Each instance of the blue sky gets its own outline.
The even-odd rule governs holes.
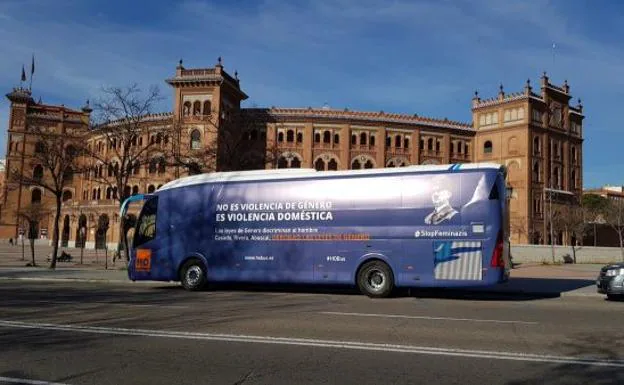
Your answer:
[[[520,91],[529,77],[536,88],[544,69],[556,85],[568,79],[574,99],[581,97],[585,109],[584,186],[624,185],[624,173],[611,171],[624,169],[624,158],[618,156],[624,138],[620,105],[624,92],[622,37],[624,33],[624,6],[616,2],[601,2],[599,7],[588,1],[565,0],[557,1],[463,1],[368,0],[252,1],[233,0],[213,1],[184,0],[176,1],[2,0],[0,7],[0,86],[5,94],[18,84],[23,63],[28,74],[32,53],[37,60],[32,92],[46,102],[81,107],[87,99],[95,99],[104,85],[124,86],[136,81],[144,88],[157,84],[167,98],[158,109],[171,111],[171,92],[164,80],[173,74],[180,57],[187,68],[213,66],[220,55],[227,72],[238,70],[242,86],[250,97],[245,106],[321,107],[326,102],[330,107],[414,114],[471,122],[470,102],[476,89],[483,98],[495,96],[501,82],[507,92]],[[0,129],[7,130],[8,99],[0,101]],[[4,156],[6,135],[0,136],[0,155]]]

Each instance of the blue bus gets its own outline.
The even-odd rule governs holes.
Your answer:
[[[505,167],[497,164],[475,163],[444,165],[422,165],[394,168],[318,172],[313,169],[283,169],[209,173],[181,178],[168,183],[152,194],[131,196],[122,206],[120,215],[125,216],[130,201],[143,201],[131,245],[128,273],[130,280],[179,281],[186,290],[200,290],[209,282],[351,284],[370,297],[388,297],[395,287],[469,287],[493,285],[508,279],[510,270],[508,209]]]

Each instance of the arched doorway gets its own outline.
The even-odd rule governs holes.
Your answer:
[[[76,240],[75,247],[78,248],[84,248],[85,246],[86,241],[87,221],[86,215],[82,214],[79,218],[78,225],[76,232]]]
[[[70,232],[70,222],[69,215],[65,215],[63,222],[63,226],[61,240],[61,247],[67,247],[68,245],[69,238]]]
[[[102,249],[106,248],[107,238],[107,233],[109,226],[109,218],[107,214],[102,214],[98,219],[98,224],[96,232],[96,238],[95,245],[96,249]]]

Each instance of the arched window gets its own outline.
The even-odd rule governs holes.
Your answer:
[[[284,136],[283,132],[279,132],[278,135],[278,142],[283,142],[284,140]]]
[[[533,166],[533,180],[537,182],[541,181],[540,180],[539,163],[537,162],[535,162]]]
[[[127,184],[124,188],[124,196],[126,197],[130,196],[132,192],[131,191],[131,187],[128,185]]]
[[[147,194],[152,193],[155,191],[155,186],[153,185],[149,185],[148,188],[147,192],[149,193]]]
[[[425,143],[423,138],[420,139],[419,148],[420,150],[424,150],[424,143]]]
[[[95,188],[93,188],[92,193],[92,200],[96,200],[97,198],[97,189]]]
[[[453,154],[455,153],[455,142],[450,142],[450,153]]]
[[[339,144],[340,142],[340,138],[339,134],[335,133],[337,134],[334,134],[334,142],[335,144]]]
[[[43,177],[43,172],[44,174],[43,167],[40,165],[36,165],[33,171],[33,179],[37,181],[41,180]]]
[[[367,143],[367,137],[366,132],[365,134],[364,132],[360,134],[360,144],[362,145],[366,145]]]
[[[139,187],[138,185],[134,185],[132,189],[132,195],[137,195],[139,192]]]
[[[112,198],[112,188],[110,187],[109,186],[106,190],[106,199],[109,200]]]
[[[371,146],[375,146],[375,137],[376,136],[372,135],[370,137],[370,144]]]
[[[324,131],[323,136],[323,143],[330,143],[331,141],[331,132],[329,131]]]
[[[559,166],[554,168],[554,173],[553,177],[555,185],[556,188],[560,189],[561,187],[561,175]]]
[[[440,140],[436,140],[436,153],[439,153],[440,152],[441,144]]]
[[[409,149],[409,145],[410,139],[406,137],[405,139],[404,137],[404,143],[403,147],[406,149]]]
[[[101,198],[101,189],[99,186],[97,189],[97,194],[96,196],[99,201]]]
[[[160,134],[159,132],[156,136],[156,144],[160,145],[162,143],[163,139],[161,132]]]
[[[292,159],[291,164],[291,168],[301,168],[301,160],[300,162],[299,158],[296,157]]]
[[[160,157],[158,164],[158,173],[161,174],[166,172],[166,162],[164,157]]]
[[[484,144],[484,153],[492,153],[493,149],[493,147],[492,142],[488,140]]]
[[[154,158],[150,160],[148,168],[148,172],[151,174],[156,173],[157,169],[157,160],[158,159]]]
[[[351,137],[351,145],[356,145],[357,143],[357,136],[356,134],[352,134]]]
[[[31,195],[31,203],[40,203],[42,199],[42,192],[40,189],[36,188],[32,190]]]
[[[288,163],[287,159],[283,156],[280,156],[277,163],[277,168],[288,168]]]
[[[434,147],[433,146],[433,142],[434,144],[433,138],[429,138],[427,142],[427,149],[430,151],[432,151]]]
[[[328,163],[328,170],[335,171],[339,168],[338,167],[336,160],[332,158]]]
[[[199,130],[196,129],[191,132],[191,149],[199,149],[201,146],[201,134]]]
[[[117,195],[118,190],[117,187],[113,187],[113,199],[118,199],[118,193]]]
[[[202,173],[202,170],[198,163],[194,162],[191,162],[188,167],[188,171],[189,175],[197,175]]]
[[[286,134],[286,141],[289,142],[289,143],[294,141],[294,131],[292,130],[288,130]]]
[[[533,142],[534,152],[535,154],[539,154],[541,153],[540,138],[537,136],[535,136]]]
[[[201,102],[199,101],[195,101],[193,105],[193,115],[200,115],[201,113]]]
[[[314,165],[316,170],[319,171],[324,171],[325,169],[325,165],[324,161],[320,158],[318,159],[317,159]]]
[[[211,102],[207,100],[208,101],[204,101],[203,108],[203,115],[210,115],[211,113]]]
[[[184,103],[183,110],[183,115],[185,116],[189,116],[191,112],[191,103],[188,101]]]
[[[391,146],[391,138],[392,137],[388,136],[386,138],[386,148],[390,148]]]
[[[360,169],[361,169],[361,164],[356,158],[352,163],[351,168],[355,170]]]
[[[321,139],[321,137],[320,133],[315,133],[314,138],[315,143],[320,143]]]
[[[396,135],[395,138],[395,147],[397,148],[401,148],[401,137],[400,135]]]
[[[73,180],[74,173],[72,168],[70,167],[72,166],[68,166],[65,170],[63,176],[63,182],[66,183],[72,182]]]
[[[364,165],[364,169],[372,169],[374,166],[372,162],[370,161],[372,160],[367,160]]]
[[[298,134],[297,132],[297,143],[302,143],[303,141],[303,133],[299,132]]]

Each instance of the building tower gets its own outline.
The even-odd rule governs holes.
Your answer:
[[[558,205],[569,205],[579,203],[582,193],[582,125],[583,117],[580,99],[576,106],[570,106],[570,88],[566,80],[562,87],[551,84],[545,72],[541,78],[541,93],[534,93],[528,79],[523,92],[505,94],[502,84],[497,97],[485,100],[475,94],[472,108],[474,125],[477,133],[474,157],[476,162],[493,161],[508,167],[508,183],[514,191],[510,204],[511,242],[517,243],[550,244],[551,239],[550,215]],[[553,228],[552,232],[555,244],[568,244],[575,241],[572,237]]]
[[[249,97],[241,90],[237,72],[234,77],[225,72],[220,56],[214,68],[186,69],[181,60],[176,68],[176,73],[174,77],[165,81],[173,87],[174,92],[173,123],[182,127],[180,139],[178,138],[182,151],[197,149],[215,142],[222,121],[227,118],[230,112],[240,109],[240,103]]]

